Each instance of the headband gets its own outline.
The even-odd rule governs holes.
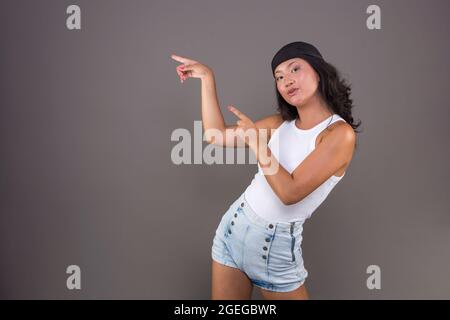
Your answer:
[[[317,48],[311,44],[301,41],[293,42],[286,45],[281,48],[275,55],[272,60],[271,64],[272,70],[272,75],[274,72],[276,67],[280,64],[285,61],[293,58],[312,57],[323,59],[321,54]]]

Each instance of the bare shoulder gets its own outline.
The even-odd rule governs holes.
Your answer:
[[[337,121],[329,126],[324,130],[324,134],[321,140],[327,139],[334,140],[350,147],[354,146],[356,139],[356,135],[352,127],[347,123],[343,121]]]

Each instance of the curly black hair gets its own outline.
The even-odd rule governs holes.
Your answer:
[[[351,93],[351,86],[346,80],[342,78],[337,68],[323,59],[311,56],[301,57],[310,64],[312,68],[316,71],[320,78],[318,89],[320,96],[331,109],[335,113],[339,115],[350,125],[356,133],[360,133],[357,129],[361,124],[361,120],[357,123],[355,123],[352,115],[353,101],[350,97]],[[275,80],[275,88],[278,107],[277,109],[284,120],[294,120],[300,117],[296,107],[288,103],[281,95],[278,91]]]

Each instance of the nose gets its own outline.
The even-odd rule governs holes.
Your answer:
[[[290,86],[293,82],[290,78],[286,77],[284,79],[284,84],[286,88]]]
[[[293,81],[292,80],[289,80],[285,81],[285,87],[286,89],[290,87],[293,83]]]

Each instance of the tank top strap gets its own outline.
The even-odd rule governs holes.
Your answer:
[[[311,150],[315,149],[316,141],[317,138],[319,134],[323,132],[327,127],[338,121],[342,121],[347,122],[341,116],[337,114],[333,114],[329,119],[315,128],[314,132],[311,133],[310,140],[311,138],[310,145],[310,150]]]
[[[333,114],[332,118],[328,125],[326,126],[328,126],[338,121],[342,121],[346,122],[345,119],[343,119],[340,115],[336,114]]]
[[[270,136],[268,143],[269,147],[270,145],[270,143],[272,139],[275,135],[278,135],[283,128],[289,121],[288,120],[284,120],[272,133]]]

